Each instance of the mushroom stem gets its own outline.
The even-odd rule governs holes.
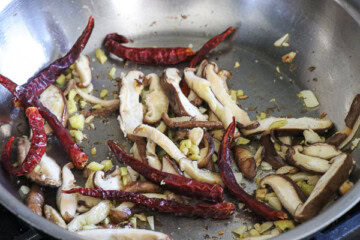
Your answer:
[[[27,207],[29,208],[35,213],[40,216],[42,216],[43,207],[44,203],[44,195],[40,188],[37,184],[33,184],[31,187],[31,189],[28,195],[27,194],[26,203]]]
[[[162,115],[162,119],[167,126],[171,128],[191,128],[198,127],[210,129],[223,129],[224,127],[223,123],[219,121],[199,121],[195,120],[183,121],[175,121],[175,119],[174,118],[170,118],[166,112],[163,112]]]
[[[235,162],[245,178],[251,180],[255,177],[257,173],[256,168],[256,163],[254,158],[250,152],[250,151],[245,148],[241,146],[237,145],[234,149],[234,156]]]

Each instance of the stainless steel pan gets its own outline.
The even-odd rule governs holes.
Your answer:
[[[100,47],[103,37],[110,32],[118,32],[134,40],[134,46],[187,46],[191,43],[196,50],[211,36],[221,32],[230,25],[238,27],[236,35],[219,47],[217,53],[210,54],[212,59],[216,58],[220,67],[230,69],[234,75],[229,85],[234,89],[242,89],[251,97],[242,103],[244,107],[256,107],[260,112],[276,106],[268,101],[275,97],[277,106],[281,111],[275,110],[271,115],[316,116],[325,111],[339,128],[343,128],[343,120],[354,95],[360,91],[359,81],[360,73],[360,26],[359,1],[300,0],[296,1],[279,0],[199,1],[188,0],[180,1],[144,0],[118,1],[114,0],[90,1],[1,0],[0,5],[0,72],[20,84],[50,62],[67,51],[81,32],[90,14],[95,17],[95,29],[84,52],[93,59],[95,47]],[[220,221],[180,218],[175,218],[168,215],[156,215],[156,230],[170,234],[176,239],[203,239],[206,235],[217,236],[218,231],[224,230],[223,239],[232,239],[231,230],[241,223],[260,222],[249,213],[239,212],[232,220]],[[0,202],[18,216],[33,226],[59,238],[66,239],[79,239],[75,234],[63,230],[28,210],[20,201],[17,191],[24,181],[9,180],[8,176],[0,169]],[[277,239],[300,239],[321,229],[342,215],[360,200],[360,190],[357,183],[353,190],[315,218],[282,235]],[[98,155],[89,159],[99,161],[105,159],[109,151],[104,143],[108,139],[123,140],[116,120],[114,116],[105,124],[101,118],[96,123],[97,130],[89,132],[89,143],[83,144],[87,151],[97,142]],[[108,88],[117,90],[108,78],[108,72],[113,65],[118,68],[118,72],[136,68],[140,69],[146,73],[162,71],[162,68],[130,65],[125,68],[119,60],[110,60],[105,66],[92,61],[96,89]],[[12,121],[14,135],[28,134],[23,112],[10,107],[10,94],[0,86],[0,116],[2,122]],[[313,89],[321,104],[318,109],[304,113],[300,113],[304,107],[296,95],[302,89]],[[289,71],[289,65],[281,64],[281,56],[293,49],[298,53],[294,62],[297,70]],[[286,33],[290,33],[290,48],[275,48],[272,43]],[[55,146],[50,150],[60,163],[65,163],[68,159],[61,149]],[[360,160],[352,176],[353,181],[358,181]],[[49,191],[46,199],[52,203],[54,191]],[[241,62],[240,68],[232,69],[235,61]],[[359,151],[354,151],[355,160],[360,157]],[[281,74],[276,73],[275,66],[280,66]],[[311,66],[315,66],[316,70],[311,72],[307,69]],[[251,184],[247,183],[247,190],[252,190]],[[250,112],[251,117],[255,118],[256,112]],[[2,146],[5,139],[1,139]]]

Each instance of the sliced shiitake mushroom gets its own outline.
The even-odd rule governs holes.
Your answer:
[[[265,148],[264,149],[262,153],[262,159],[267,162],[275,169],[277,169],[286,165],[283,158],[276,152],[273,142],[271,140],[270,134],[266,134],[268,135],[263,135],[260,140],[261,145]]]
[[[197,120],[206,121],[206,117],[200,112],[198,108],[194,106],[182,92],[180,88],[180,84],[181,78],[179,74],[179,70],[175,68],[167,68],[164,72],[161,78],[161,85],[169,100],[170,105],[173,110],[177,115],[182,116],[189,116],[193,117]]]
[[[161,114],[168,111],[169,101],[160,84],[160,79],[158,75],[153,73],[146,76],[144,81],[148,84],[150,84],[149,91],[149,93],[145,96],[146,112],[144,116],[144,122],[148,124],[153,124],[161,120]]]
[[[130,202],[122,202],[119,206],[110,209],[109,218],[110,216],[111,221],[117,224],[129,219],[133,214],[132,209],[133,208],[135,207],[135,204]]]
[[[323,137],[321,137],[315,132],[311,129],[306,129],[308,130],[304,130],[304,132],[303,132],[305,144],[309,144],[320,143],[325,142],[325,138]]]
[[[84,55],[80,55],[78,59],[75,62],[75,69],[79,76],[79,82],[76,84],[80,87],[83,88],[87,87],[91,84],[92,76],[89,57]]]
[[[136,128],[134,132],[137,136],[146,137],[152,140],[177,162],[180,167],[180,169],[187,173],[191,177],[197,180],[210,183],[216,184],[223,185],[221,178],[218,174],[203,169],[199,169],[196,162],[194,162],[187,158],[171,140],[165,135],[155,128],[144,124],[141,124]]]
[[[177,175],[183,175],[183,174],[175,162],[172,161],[168,155],[165,155],[162,159],[162,167],[161,171]]]
[[[326,140],[326,142],[340,148],[341,149],[350,142],[359,128],[360,124],[360,94],[357,94],[353,100],[348,113],[345,119],[345,129],[337,132],[332,136]]]
[[[297,173],[298,171],[298,169],[292,166],[286,165],[287,166],[280,167],[280,168],[276,170],[276,174],[284,175],[286,174],[290,174]]]
[[[329,161],[321,158],[309,156],[301,153],[304,149],[303,146],[297,145],[288,149],[286,156],[286,159],[289,164],[298,168],[306,172],[318,174],[322,174],[326,172],[330,167],[331,163],[330,165]]]
[[[28,208],[32,210],[35,213],[40,216],[42,216],[44,201],[44,195],[39,185],[35,184],[32,184],[31,189],[27,196],[25,201]]]
[[[210,82],[210,86],[212,91],[217,99],[220,101],[223,106],[229,108],[234,116],[236,120],[242,127],[246,127],[254,124],[254,122],[250,120],[250,119],[246,111],[245,111],[238,106],[235,101],[233,101],[231,97],[226,91],[224,87],[224,83],[220,76],[218,74],[218,66],[213,62],[212,62],[207,65],[206,66],[204,70],[204,75],[206,79]]]
[[[68,119],[68,114],[66,102],[64,95],[60,88],[54,85],[50,85],[46,90],[42,92],[39,99],[42,104],[52,113],[53,113],[62,124],[65,128],[66,127]],[[47,122],[45,122],[44,127],[45,131],[47,135],[52,133],[53,132],[50,126]]]
[[[214,153],[215,148],[215,144],[212,137],[211,136],[207,131],[204,131],[204,133],[201,142],[204,146],[204,147],[200,149],[200,158],[198,161],[198,166],[199,168],[203,168],[207,166],[212,160],[212,156]]]
[[[190,88],[194,90],[198,95],[200,97],[207,102],[210,108],[222,122],[226,128],[232,122],[233,115],[230,109],[222,105],[219,101],[215,96],[211,89],[211,85],[209,81],[206,80],[195,75],[195,69],[191,68],[185,68],[184,72],[185,76],[185,79]]]
[[[167,126],[171,128],[191,128],[198,127],[210,129],[223,129],[224,127],[223,123],[219,121],[200,121],[194,120],[190,117],[185,117],[187,118],[182,117],[178,117],[170,118],[167,113],[164,112],[162,115],[162,119]]]
[[[316,185],[314,189],[305,203],[300,205],[296,210],[295,215],[295,220],[302,222],[307,220],[315,216],[322,209],[332,196],[336,193],[343,182],[347,180],[350,174],[353,167],[353,160],[351,156],[343,153],[331,159],[332,164],[328,171],[320,178]]]
[[[116,169],[112,172],[109,174],[105,174],[105,172],[101,171],[96,171],[93,177],[93,181],[94,187],[103,189],[104,190],[122,190],[123,188],[122,182],[121,179],[120,171],[118,167],[116,167]]]
[[[76,194],[67,194],[60,192],[63,190],[68,190],[76,186],[74,185],[75,181],[75,178],[71,170],[74,167],[72,163],[68,163],[63,167],[62,172],[62,184],[57,193],[56,200],[57,206],[63,219],[68,222],[69,221],[73,219],[76,213],[77,205],[78,203]]]
[[[45,153],[37,167],[32,171],[26,174],[26,177],[35,182],[41,185],[52,187],[60,187],[62,183],[61,176],[61,169],[54,159],[50,157]],[[20,137],[18,141],[17,152],[18,163],[20,164],[24,161],[29,150],[31,144],[27,137],[23,136],[24,137]]]
[[[98,240],[96,239],[109,240],[116,240],[114,239],[123,240],[129,239],[134,240],[171,240],[173,239],[169,236],[163,233],[148,230],[140,229],[136,229],[125,228],[121,229],[100,229],[88,230],[84,230],[77,232],[80,235],[86,238],[87,239],[93,239]]]
[[[142,89],[143,91],[143,86],[142,82],[144,77],[143,73],[139,71],[130,71],[126,76],[122,78],[122,84],[119,97],[120,99],[120,114],[118,118],[120,123],[120,127],[125,136],[133,134],[135,128],[143,122],[143,106],[139,99]]]
[[[104,200],[92,208],[87,212],[77,216],[68,224],[68,230],[72,232],[82,230],[83,226],[87,225],[96,224],[100,223],[102,221],[109,215],[111,206],[111,202],[107,200]]]
[[[146,160],[149,165],[150,166],[158,170],[160,170],[162,166],[159,158],[156,153],[156,143],[153,141],[149,139],[147,140],[146,149]],[[163,133],[166,131],[166,126],[162,121],[157,127],[156,129]]]
[[[137,182],[132,182],[126,185],[122,190],[122,191],[126,192],[145,193],[157,193],[161,191],[161,188],[157,185],[153,183],[145,181],[135,181]]]
[[[190,89],[189,95],[188,96],[188,100],[189,98],[190,102],[196,106],[200,106],[201,105],[203,101],[202,100],[194,91]],[[196,75],[200,77],[204,76],[203,75],[203,71],[206,66],[208,63],[208,62],[205,58],[198,66],[196,71]]]
[[[251,129],[247,129],[245,128],[241,130],[245,136],[249,136],[264,133],[268,133],[273,130],[282,134],[288,135],[300,133],[307,129],[311,129],[316,132],[323,132],[331,128],[334,124],[328,119],[324,118],[322,119],[306,117],[298,118],[282,118],[270,117],[258,121],[259,125],[255,128]]]
[[[51,221],[52,222],[61,227],[66,229],[66,227],[67,227],[65,222],[57,210],[50,206],[45,204],[44,209],[44,214],[47,220]]]
[[[244,147],[238,145],[234,147],[234,159],[237,166],[242,173],[244,177],[250,180],[251,180],[255,177],[257,173],[256,168],[256,163],[254,158],[249,150]]]
[[[306,155],[320,158],[325,159],[330,159],[342,153],[340,150],[339,150],[333,145],[328,144],[324,143],[316,143],[316,144],[305,146],[304,145],[302,153]]]
[[[294,215],[296,210],[299,205],[306,201],[306,197],[297,184],[288,177],[283,175],[272,174],[263,178],[260,183],[261,188],[265,188],[267,184],[273,189],[276,195],[284,207],[288,210],[291,215]]]

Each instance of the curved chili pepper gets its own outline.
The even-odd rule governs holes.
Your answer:
[[[110,148],[116,156],[118,160],[124,162],[137,172],[149,180],[155,183],[162,184],[162,187],[166,188],[179,193],[190,197],[194,197],[198,199],[219,202],[223,201],[223,188],[215,184],[210,184],[201,182],[181,176],[169,173],[163,172],[151,167],[145,163],[142,162],[129,155],[116,144],[112,140],[108,140],[108,144]]]
[[[201,49],[197,51],[195,55],[192,59],[190,63],[190,67],[192,68],[196,66],[200,61],[204,59],[207,54],[219,44],[229,35],[235,31],[235,28],[231,26],[222,33],[212,38],[207,42],[205,43]]]
[[[10,153],[11,145],[14,139],[13,136],[6,145],[2,157],[3,166],[11,175],[20,176],[24,175],[32,171],[40,162],[45,151],[47,143],[47,139],[45,131],[43,125],[43,119],[40,114],[37,108],[33,107],[29,107],[26,111],[26,115],[29,120],[29,124],[33,132],[32,142],[28,153],[25,159],[22,163],[20,167],[14,168],[10,161]]]
[[[142,64],[161,65],[172,65],[189,60],[196,53],[190,48],[177,47],[171,48],[136,48],[126,47],[121,44],[130,42],[127,38],[121,35],[115,33],[111,33],[106,36],[104,41],[104,45],[107,50],[121,58],[134,62]]]
[[[65,150],[70,156],[74,164],[78,168],[83,168],[86,164],[88,160],[88,156],[84,153],[81,150],[72,139],[67,129],[65,129],[54,114],[53,114],[45,107],[41,103],[38,99],[39,95],[48,87],[56,81],[56,77],[60,75],[64,71],[72,64],[75,62],[84,48],[92,32],[94,25],[94,18],[90,16],[87,26],[74,45],[65,56],[57,60],[44,69],[34,77],[29,80],[27,84],[23,86],[19,86],[4,76],[0,75],[0,84],[7,88],[14,96],[13,102],[16,106],[29,107],[37,107],[40,113],[48,122]]]
[[[230,218],[235,211],[235,206],[233,203],[225,202],[214,204],[205,204],[187,205],[171,200],[167,200],[156,198],[150,198],[138,193],[126,192],[115,190],[108,190],[89,188],[71,188],[73,189],[62,191],[62,193],[72,194],[70,193],[79,193],[82,195],[89,196],[106,200],[115,200],[123,202],[130,202],[135,203],[160,212],[171,213],[179,216],[194,217],[210,218],[217,219],[225,219]]]
[[[78,58],[85,47],[88,41],[94,27],[94,17],[90,16],[86,27],[80,36],[72,47],[65,56],[56,60],[43,70],[34,77],[29,79],[27,85],[26,83],[21,94],[25,96],[22,96],[30,101],[34,98],[36,98],[45,90],[52,84],[55,83],[57,77],[61,74],[75,62]]]
[[[220,147],[218,154],[218,165],[222,179],[224,183],[233,195],[239,200],[245,203],[252,211],[268,220],[284,219],[288,218],[287,214],[282,211],[277,211],[262,203],[258,201],[252,196],[247,193],[240,187],[236,181],[235,177],[231,168],[230,159],[230,145],[232,141],[236,126],[236,122],[234,117],[233,122],[229,125],[225,133],[222,141]]]

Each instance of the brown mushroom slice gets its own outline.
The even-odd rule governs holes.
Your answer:
[[[164,112],[162,115],[162,119],[167,126],[171,128],[191,128],[198,127],[210,129],[223,129],[224,127],[223,123],[219,121],[200,121],[194,120],[190,117],[178,117],[170,118],[167,113]]]
[[[255,128],[251,129],[241,129],[242,133],[246,136],[249,136],[264,133],[268,133],[273,129],[271,129],[277,122],[282,123],[280,126],[272,130],[276,130],[276,132],[287,133],[293,134],[302,132],[307,129],[311,129],[317,132],[323,132],[331,128],[333,124],[329,119],[323,118],[324,119],[306,117],[298,118],[284,118],[270,117],[258,121],[259,125]]]
[[[198,108],[194,106],[182,92],[180,88],[180,84],[181,78],[179,75],[179,70],[175,68],[167,68],[164,72],[161,78],[161,85],[169,100],[170,105],[173,110],[177,115],[182,116],[189,116],[193,117],[197,120],[206,121],[207,119],[199,110]]]
[[[89,57],[88,56],[80,55],[78,59],[75,62],[75,71],[78,73],[80,81],[76,84],[80,87],[83,88],[87,87],[91,84],[92,76],[91,70]]]
[[[339,150],[333,145],[328,144],[324,143],[316,143],[316,144],[305,146],[304,145],[302,153],[306,155],[320,158],[325,159],[330,159],[342,153],[340,150]]]
[[[77,206],[78,202],[76,194],[67,194],[60,192],[63,190],[68,190],[76,186],[74,185],[75,181],[75,178],[71,170],[74,167],[72,163],[68,163],[63,167],[62,172],[62,184],[57,193],[56,200],[57,206],[59,210],[61,215],[65,221],[69,221],[73,219],[76,213]]]
[[[298,169],[292,166],[285,165],[287,166],[284,166],[276,170],[276,174],[284,175],[287,174],[293,174],[298,172]]]
[[[162,159],[162,167],[161,171],[164,172],[182,176],[183,174],[176,164],[176,163],[173,162],[168,155],[165,155]]]
[[[39,99],[42,104],[52,113],[53,113],[62,124],[65,128],[66,127],[68,119],[68,114],[66,102],[64,95],[60,88],[52,84],[46,90],[42,92]],[[45,131],[47,135],[52,133],[53,132],[50,126],[47,122],[45,122],[44,127]]]
[[[229,89],[227,83],[227,79],[231,79],[232,77],[231,71],[230,73],[228,70],[220,70],[218,73],[218,74],[222,81],[223,85],[224,88],[227,93],[229,93]]]
[[[304,132],[303,132],[305,144],[308,144],[321,143],[325,142],[325,138],[323,137],[321,137],[315,132],[311,129],[306,129],[308,130],[304,130]]]
[[[351,141],[359,128],[360,124],[360,94],[357,94],[354,98],[349,110],[349,111],[344,121],[345,121],[345,129],[337,132],[332,136],[325,141],[328,143],[334,145],[340,149],[341,149]]]
[[[200,106],[202,104],[202,100],[194,91],[190,89],[190,91],[188,97],[189,101],[194,105],[196,106]],[[199,65],[197,68],[196,75],[200,77],[202,77],[203,71],[205,67],[208,63],[208,62],[205,58]]]
[[[196,180],[205,182],[215,184],[223,185],[221,178],[218,174],[202,169],[199,169],[196,162],[189,160],[168,137],[155,128],[145,124],[141,124],[135,129],[134,133],[138,136],[145,137],[153,141],[165,151],[169,155],[177,162],[180,167],[180,169],[186,173],[192,178],[196,179]]]
[[[153,183],[145,181],[144,182],[140,181],[135,181],[137,182],[132,182],[126,185],[126,186],[121,190],[125,192],[144,193],[157,193],[161,191],[161,188],[157,185]]]
[[[161,167],[161,163],[156,153],[156,143],[153,141],[149,139],[147,140],[146,149],[146,158],[149,165],[150,166],[158,170],[160,170],[162,166]],[[166,131],[166,125],[162,122],[157,126],[157,130],[158,130],[163,133]]]
[[[227,128],[232,121],[233,115],[230,109],[229,108],[222,105],[215,96],[211,89],[211,85],[209,81],[206,80],[195,75],[194,71],[196,70],[192,68],[185,68],[184,72],[185,78],[186,81],[190,88],[194,90],[198,95],[200,97],[207,102],[210,108],[221,121],[224,125]]]
[[[163,233],[147,230],[141,229],[137,229],[124,228],[120,229],[102,229],[84,230],[77,232],[78,234],[87,239],[91,239],[98,240],[98,239],[105,240],[141,240],[171,240],[173,239],[169,236]]]
[[[65,221],[63,219],[57,210],[50,206],[45,204],[44,209],[44,214],[46,219],[65,229],[67,228]]]
[[[120,127],[125,136],[133,134],[135,128],[143,122],[143,106],[140,100],[140,94],[143,88],[142,82],[144,77],[143,73],[139,71],[130,71],[126,76],[122,78],[120,93],[119,97],[120,99],[120,114],[118,118],[120,125]]]
[[[241,126],[245,127],[254,124],[254,122],[250,120],[249,116],[248,116],[247,112],[240,108],[236,103],[226,91],[224,87],[223,81],[218,74],[218,66],[214,62],[210,63],[206,66],[204,71],[206,79],[210,82],[210,85],[211,89],[215,96],[220,102],[223,106],[229,108],[236,120]]]
[[[296,183],[292,181],[289,177],[282,175],[272,174],[263,178],[260,183],[261,188],[265,188],[267,184],[273,189],[276,195],[281,202],[284,207],[288,210],[290,214],[294,216],[296,210],[299,205],[303,203],[307,199],[303,193]]]
[[[60,187],[62,183],[61,176],[61,169],[54,159],[50,157],[45,153],[37,167],[31,172],[26,174],[26,177],[35,182],[41,185],[52,187]],[[24,137],[20,137],[18,141],[17,152],[18,163],[20,164],[24,161],[29,150],[31,144],[27,137],[23,136]]]
[[[25,201],[28,208],[32,210],[35,213],[40,216],[42,216],[44,201],[44,195],[40,187],[36,184],[32,184],[31,189],[27,196]]]
[[[242,173],[244,177],[250,180],[251,180],[256,176],[257,172],[256,167],[256,163],[254,158],[249,150],[239,145],[236,145],[234,149],[234,159],[237,166]]]
[[[301,153],[303,150],[303,146],[298,145],[292,147],[288,149],[288,151],[286,155],[287,162],[291,165],[296,167],[306,172],[308,172],[318,174],[322,174],[328,171],[331,165],[328,160],[323,159],[321,158],[309,156]]]
[[[335,193],[336,193],[341,185],[349,176],[353,167],[353,160],[351,156],[344,153],[342,153],[331,160],[332,163],[330,168],[319,180],[316,185],[314,189],[305,203],[300,205],[297,209],[295,213],[295,219],[301,222],[305,221],[313,217],[318,214],[318,213]]]
[[[110,211],[109,216],[112,222],[116,223],[117,224],[129,219],[133,214],[132,209],[133,208],[135,207],[135,204],[130,202],[122,202],[120,205],[115,208],[111,208]]]
[[[118,167],[116,170],[109,174],[105,174],[105,172],[101,171],[96,171],[93,178],[93,183],[95,188],[100,188],[104,190],[121,190],[123,189],[123,185],[121,179],[120,171]]]
[[[145,79],[150,83],[149,92],[145,97],[146,111],[145,115],[144,116],[144,122],[148,124],[153,124],[161,120],[161,114],[168,111],[169,103],[169,101],[161,86],[160,81],[160,79],[158,75],[154,73],[151,74],[148,74]]]
[[[92,208],[87,212],[77,216],[69,223],[67,227],[69,231],[73,232],[77,231],[82,230],[83,227],[87,225],[96,224],[100,223],[102,221],[109,215],[111,206],[111,202],[107,200],[104,200]]]
[[[200,149],[200,159],[196,162],[198,162],[198,166],[199,168],[203,168],[207,166],[212,160],[212,156],[214,153],[215,145],[213,140],[210,134],[206,131],[204,131],[203,138],[202,136],[201,141],[204,145],[204,147]]]
[[[284,161],[284,160],[276,151],[273,143],[269,134],[265,135],[263,135],[260,140],[261,145],[265,148],[264,149],[262,155],[262,159],[267,162],[275,169],[277,169],[286,165],[287,165]]]

